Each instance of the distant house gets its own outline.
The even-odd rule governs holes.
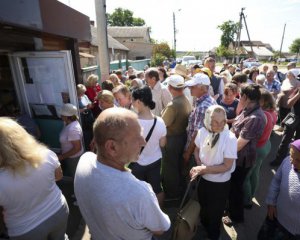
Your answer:
[[[238,49],[238,52],[246,57],[253,57],[259,60],[267,60],[273,57],[273,51],[274,51],[270,44],[263,43],[260,41],[240,41],[240,49]],[[233,49],[236,46],[237,42],[233,42],[229,47]],[[252,45],[252,49],[251,51],[251,47]]]
[[[82,67],[89,66],[97,65],[98,61],[98,51],[97,32],[97,28],[92,25],[91,26],[91,41],[89,42],[84,42],[79,44],[80,54],[80,59],[81,65]],[[110,61],[119,60],[128,58],[128,55],[129,49],[118,41],[109,35],[107,36],[108,40],[109,56]]]
[[[129,49],[128,55],[128,59],[134,60],[138,60],[151,58],[152,54],[153,44],[151,43],[149,27],[139,27],[135,26],[137,27],[108,27],[108,35],[109,35],[115,39],[123,45]]]

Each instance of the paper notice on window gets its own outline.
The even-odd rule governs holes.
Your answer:
[[[35,84],[25,84],[25,88],[27,99],[29,103],[42,103],[42,101],[40,97],[39,92]]]
[[[33,110],[35,114],[35,115],[40,116],[52,116],[52,114],[48,108],[47,105],[31,105]]]

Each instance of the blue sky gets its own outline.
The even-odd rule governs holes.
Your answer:
[[[134,16],[143,18],[148,26],[152,28],[151,37],[160,41],[166,41],[173,47],[173,20],[172,15],[175,11],[176,18],[177,40],[177,50],[206,51],[220,44],[221,31],[217,29],[217,26],[228,20],[238,21],[241,8],[245,7],[245,14],[251,40],[258,40],[266,43],[270,43],[275,50],[279,50],[283,31],[284,24],[287,23],[285,37],[283,44],[283,51],[287,51],[293,40],[300,37],[300,0],[231,0],[225,1],[209,0],[205,1],[193,0],[153,0],[149,1],[141,0],[106,0],[107,12],[112,13],[115,8],[119,7],[126,8],[134,12]],[[91,20],[95,20],[94,0],[59,0],[63,3],[89,16]],[[248,40],[246,32],[244,27],[240,40]]]

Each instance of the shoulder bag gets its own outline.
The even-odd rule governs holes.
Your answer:
[[[177,214],[176,221],[175,219],[174,229],[172,233],[172,240],[192,240],[195,235],[197,231],[199,217],[200,211],[200,205],[198,199],[198,185],[201,177],[199,177],[196,182],[196,184],[194,184],[195,181],[189,183],[186,191],[180,205],[179,211]],[[194,188],[192,189],[193,193],[188,201],[186,203],[186,199],[190,191],[192,185],[194,185]]]
[[[146,143],[148,142],[151,136],[157,121],[156,115],[154,118],[154,122],[145,139]],[[145,146],[144,145],[141,149],[140,154],[141,154],[144,149]]]

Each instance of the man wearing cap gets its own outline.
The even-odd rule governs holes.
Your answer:
[[[206,109],[210,106],[217,104],[215,100],[209,95],[210,80],[208,76],[202,73],[197,73],[199,74],[195,74],[192,80],[186,82],[185,85],[190,88],[192,96],[196,97],[195,107],[189,116],[187,132],[187,142],[185,147],[185,151],[183,156],[184,158],[184,162],[187,164],[189,160],[195,149],[195,145],[194,141],[196,136],[199,129],[204,126],[204,118]]]
[[[215,95],[222,95],[224,91],[224,83],[222,79],[223,78],[218,77],[214,74],[215,70],[215,59],[211,57],[208,57],[206,60],[205,58],[204,67],[209,68],[212,74],[211,78],[211,83],[210,83],[213,89],[214,95],[214,96],[218,97]]]
[[[171,94],[173,98],[172,100],[162,112],[162,117],[166,125],[167,129],[167,142],[164,153],[163,160],[162,168],[163,182],[164,190],[168,198],[175,198],[180,197],[180,186],[181,182],[180,178],[182,170],[182,158],[184,147],[186,143],[186,128],[188,124],[188,118],[192,110],[191,104],[189,102],[187,98],[184,94],[184,88],[185,86],[183,77],[175,74],[169,77],[168,85],[168,89]]]
[[[98,150],[97,155],[91,152],[87,152],[81,157],[76,171],[75,186],[75,192],[80,210],[89,228],[91,234],[91,238],[95,240],[116,240],[123,239],[138,240],[142,239],[149,240],[153,239],[153,235],[159,235],[168,230],[170,226],[170,220],[168,216],[161,211],[155,194],[152,188],[149,184],[134,177],[126,166],[131,162],[136,162],[139,157],[141,149],[146,143],[141,133],[141,128],[138,122],[137,115],[131,111],[123,108],[109,108],[102,112],[96,120],[93,127],[94,139]]]
[[[287,70],[290,70],[296,68],[296,62],[291,62],[287,64]]]
[[[145,73],[145,78],[147,85],[151,88],[153,99],[153,100],[156,104],[155,103],[155,107],[152,111],[153,114],[157,116],[161,116],[162,111],[172,99],[172,97],[168,89],[162,87],[161,83],[159,79],[159,74],[157,69],[155,68],[149,68]]]
[[[275,228],[272,232],[268,239],[295,239],[299,239],[300,235],[300,220],[299,216],[300,208],[300,140],[298,139],[290,144],[290,156],[286,157],[274,176],[270,186],[268,194],[266,200],[268,207],[268,216],[269,220],[273,221],[277,224],[274,224]],[[264,237],[260,239],[267,239]]]

